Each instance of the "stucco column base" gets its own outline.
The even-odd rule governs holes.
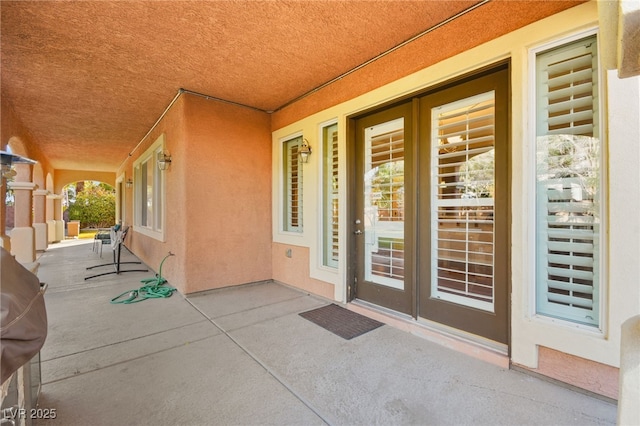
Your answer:
[[[620,376],[618,410],[618,425],[640,425],[640,407],[638,407],[638,401],[640,401],[640,314],[624,322],[622,326],[621,351]]]
[[[55,241],[58,242],[64,240],[65,236],[64,234],[64,230],[65,222],[62,220],[56,220],[55,223]]]
[[[48,243],[52,243],[56,241],[55,239],[56,237],[55,221],[53,220],[48,220],[46,224],[47,226],[47,239]]]
[[[33,227],[35,231],[35,246],[37,251],[43,251],[47,249],[48,245],[47,237],[48,227],[47,223],[33,223]]]
[[[11,234],[11,254],[15,256],[16,260],[21,263],[26,264],[35,262],[36,258],[35,239],[35,231],[33,227],[17,227],[12,229]]]
[[[2,247],[9,252],[11,252],[11,240],[9,236],[3,234],[1,235],[0,236],[0,247]]]

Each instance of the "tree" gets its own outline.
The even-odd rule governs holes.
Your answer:
[[[69,220],[79,220],[83,228],[89,227],[91,228],[110,227],[115,221],[115,192],[114,188],[107,184],[90,181],[86,181],[81,185],[74,185],[75,190],[75,197],[69,197]]]

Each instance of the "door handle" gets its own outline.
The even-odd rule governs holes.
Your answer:
[[[358,230],[354,231],[355,236],[356,235],[359,235],[363,233],[361,230]]]

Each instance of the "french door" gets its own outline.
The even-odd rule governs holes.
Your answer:
[[[357,189],[355,212],[352,225],[357,263],[354,280],[357,297],[375,304],[387,307],[396,311],[411,314],[414,289],[411,258],[414,242],[412,223],[413,197],[407,195],[413,191],[412,155],[413,137],[413,111],[411,101],[403,104],[368,116],[356,121],[356,163],[355,182]]]
[[[502,343],[508,343],[508,258],[509,254],[508,151],[508,70],[501,70],[423,97],[420,101],[420,121],[421,125],[420,158],[421,169],[420,186],[428,195],[420,198],[420,223],[419,316],[424,318]]]
[[[352,224],[356,261],[354,279],[356,283],[355,297],[381,306],[468,332],[501,343],[508,343],[509,192],[508,183],[508,69],[504,68],[439,89],[402,104],[355,120],[355,163],[354,188],[356,199]]]

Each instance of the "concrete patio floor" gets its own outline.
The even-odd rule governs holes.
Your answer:
[[[91,249],[91,242],[67,241],[53,245],[40,256],[40,280],[49,284],[46,296],[50,332],[42,352],[42,389],[39,406],[56,410],[56,420],[38,420],[38,425],[260,425],[264,424],[319,425],[409,425],[485,424],[498,425],[567,425],[616,424],[616,405],[513,370],[502,369],[386,325],[347,341],[297,315],[332,302],[277,283],[262,283],[206,292],[186,298],[177,293],[168,298],[127,305],[110,305],[109,300],[127,290],[140,287],[140,279],[153,277],[153,271],[104,276],[85,281],[86,267],[110,261],[111,251],[106,249],[101,260]],[[123,250],[123,261],[133,257]]]

